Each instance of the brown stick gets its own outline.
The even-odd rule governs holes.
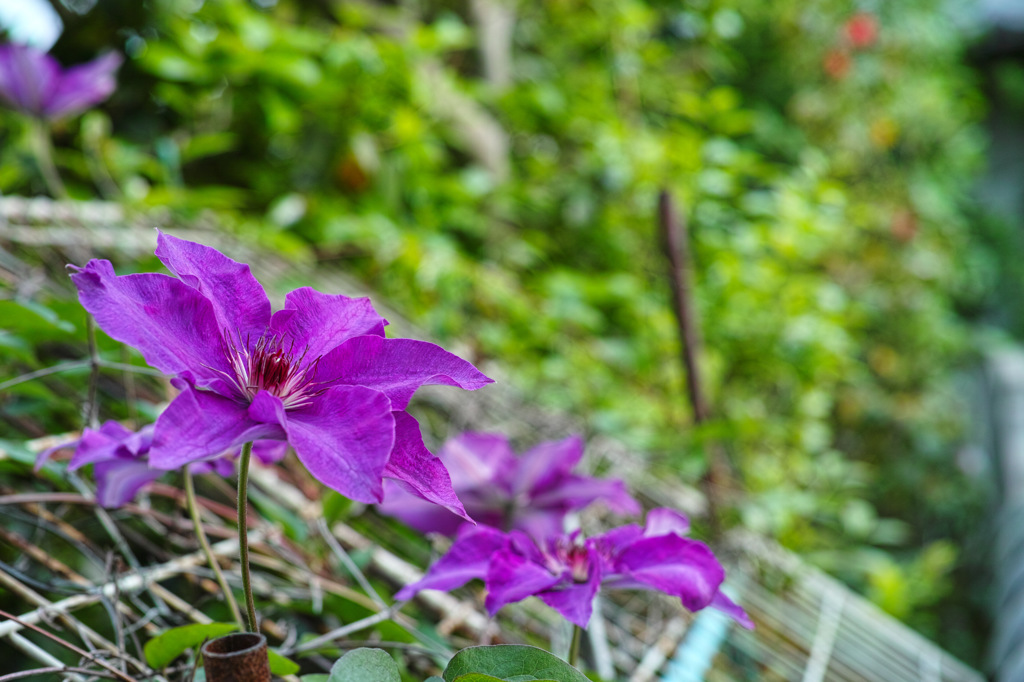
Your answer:
[[[702,342],[693,302],[688,237],[686,223],[677,216],[671,196],[667,190],[662,190],[659,195],[658,210],[663,247],[669,262],[669,273],[675,314],[677,321],[680,340],[680,353],[686,376],[687,391],[693,414],[694,424],[699,425],[710,419],[710,409],[704,392],[699,362]],[[724,453],[716,444],[708,444],[708,469],[700,483],[708,504],[708,516],[713,537],[720,534],[719,510],[721,506],[718,491],[729,475]]]
[[[685,222],[679,220],[674,208],[671,195],[663,189],[659,196],[659,219],[665,252],[670,264],[669,272],[674,306],[681,342],[681,358],[685,368],[688,394],[693,411],[695,423],[700,424],[708,419],[709,411],[703,391],[698,358],[701,351],[701,338],[692,303],[689,261],[688,236]]]

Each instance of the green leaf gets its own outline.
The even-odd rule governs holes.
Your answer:
[[[326,674],[310,674],[302,676],[299,678],[301,682],[329,682],[329,676]]]
[[[500,680],[541,680],[545,682],[590,682],[581,672],[556,656],[536,647],[520,645],[474,646],[463,650],[456,654],[444,672],[444,681],[449,682],[483,682],[488,674]],[[483,674],[485,677],[471,678],[470,674]]]
[[[505,678],[495,677],[481,673],[471,673],[468,675],[461,675],[455,679],[455,682],[559,682],[556,680],[541,680],[531,675],[517,675]]]
[[[393,658],[385,650],[374,648],[359,648],[348,652],[337,661],[332,668],[328,682],[402,682],[398,667]]]
[[[147,663],[155,669],[161,669],[165,667],[178,656],[187,650],[199,645],[205,640],[221,636],[237,630],[237,625],[232,623],[211,623],[209,624],[193,624],[170,629],[144,644],[144,653]]]
[[[271,649],[268,649],[269,664],[271,673],[280,676],[292,675],[296,673],[300,670],[300,666],[296,663]]]

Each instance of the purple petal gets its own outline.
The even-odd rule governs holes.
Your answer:
[[[386,321],[376,313],[369,299],[326,294],[304,287],[290,292],[286,297],[285,308],[274,314],[271,323],[271,330],[291,339],[298,354],[305,353],[310,360],[323,356],[350,339],[366,335],[383,337]]]
[[[142,443],[136,434],[116,421],[111,420],[106,422],[98,429],[85,428],[67,468],[72,471],[84,465],[120,458],[133,458],[139,455]]]
[[[191,462],[211,459],[245,443],[263,438],[284,439],[285,434],[279,425],[260,422],[251,418],[247,412],[247,406],[209,391],[202,391],[186,387],[160,415],[156,423],[153,446],[150,452],[150,466],[160,469],[174,469]]]
[[[403,411],[393,413],[395,421],[395,443],[384,471],[384,476],[394,480],[410,493],[444,508],[468,521],[472,521],[452,487],[448,472],[441,460],[433,455],[424,445],[418,422],[410,415]]]
[[[628,493],[624,482],[617,479],[599,479],[569,473],[558,485],[530,498],[530,505],[537,507],[553,507],[567,511],[581,509],[596,501],[601,501],[614,511],[621,514],[639,514],[642,508],[638,502]]]
[[[459,536],[447,553],[432,565],[424,577],[418,581],[404,587],[395,595],[396,600],[404,601],[410,599],[416,594],[424,589],[451,590],[462,586],[474,578],[484,579],[487,575],[491,557],[507,543],[507,536],[494,528],[465,524],[460,532]]]
[[[745,611],[720,590],[719,590],[711,601],[710,606],[726,614],[746,629],[752,630],[756,627],[753,622]]]
[[[643,530],[638,524],[628,524],[613,529],[603,534],[592,539],[593,542],[603,547],[607,548],[609,554],[616,555],[643,537]]]
[[[671,534],[657,537],[642,538],[624,549],[615,562],[615,567],[622,577],[609,582],[610,587],[655,589],[680,598],[687,610],[696,611],[709,605],[724,579],[724,570],[707,546],[697,541]]]
[[[155,253],[165,266],[185,284],[195,290],[211,303],[221,329],[225,330],[227,339],[240,345],[239,341],[250,338],[254,341],[266,331],[271,319],[271,305],[263,288],[251,273],[248,265],[236,262],[211,247],[177,238],[158,231],[158,246]]]
[[[519,459],[515,490],[515,494],[528,493],[535,490],[543,491],[559,485],[561,479],[567,476],[583,455],[583,440],[578,436],[572,436],[563,440],[543,442],[525,453]]]
[[[191,472],[196,475],[201,475],[209,473],[214,473],[225,478],[232,477],[235,473],[235,457],[225,456],[216,459],[196,462],[188,465]]]
[[[54,454],[59,451],[65,449],[75,447],[80,443],[80,440],[73,440],[53,446],[42,451],[37,456],[33,471],[39,471]]]
[[[131,501],[142,487],[158,478],[165,472],[157,469],[150,468],[144,460],[115,459],[96,463],[94,473],[97,485],[97,502],[102,506],[108,508],[120,507]]]
[[[510,548],[517,553],[534,563],[541,564],[545,563],[545,556],[538,547],[538,542],[523,532],[518,530],[512,530],[508,534]],[[544,540],[553,547],[565,534],[560,533],[556,536],[550,536]],[[574,541],[577,536],[575,533],[569,539]]]
[[[383,392],[391,399],[394,410],[404,410],[413,394],[423,384],[454,385],[471,391],[493,382],[466,361],[431,343],[408,339],[388,339],[378,336],[361,336],[349,340],[324,357],[318,369],[318,379],[341,384],[366,386]]]
[[[487,591],[485,606],[492,616],[505,605],[525,599],[562,582],[564,578],[559,575],[554,575],[546,568],[507,548],[493,553],[485,580]]]
[[[407,525],[423,533],[439,533],[452,538],[466,521],[442,507],[409,493],[394,480],[384,480],[384,501],[376,506],[379,513],[399,519]]]
[[[586,628],[593,613],[593,601],[600,587],[601,574],[596,562],[589,567],[587,582],[577,583],[568,582],[563,588],[541,592],[537,596],[549,606],[557,611],[572,623],[582,628]]]
[[[365,502],[378,502],[383,498],[382,475],[395,442],[395,423],[390,402],[383,393],[360,386],[336,386],[328,389],[309,407],[285,413],[280,400],[263,391],[257,394],[248,414],[258,420],[270,422],[272,417],[283,427],[296,454],[312,475],[325,485],[354,500]]]
[[[158,274],[115,275],[111,262],[104,260],[92,260],[83,268],[71,266],[76,272],[70,276],[78,289],[80,302],[94,317],[98,325],[111,337],[139,349],[149,364],[167,374],[180,376],[190,383],[202,386],[212,386],[226,395],[231,395],[218,371],[233,377],[233,371],[227,361],[220,330],[212,304],[199,293],[175,278]]]
[[[557,510],[529,507],[516,509],[512,519],[512,527],[525,533],[539,541],[549,537],[562,535],[565,531],[565,521],[566,515],[563,510]],[[486,522],[486,520],[479,517],[473,516],[479,522]],[[471,513],[475,513],[471,506],[470,508]]]
[[[90,62],[67,69],[56,81],[53,88],[46,94],[43,110],[45,117],[53,119],[83,111],[103,101],[113,93],[116,87],[115,73],[123,61],[122,55],[110,52]]]
[[[670,534],[684,536],[689,532],[690,526],[689,520],[684,514],[669,508],[655,508],[648,513],[644,530],[645,537],[651,537]]]
[[[507,439],[499,434],[467,432],[445,442],[437,455],[445,464],[451,476],[453,487],[458,491],[471,488],[486,488],[494,486],[505,488],[508,495],[512,492],[510,483],[505,475],[513,473],[517,458]]]
[[[0,97],[10,106],[24,113],[40,117],[44,116],[44,103],[60,77],[60,65],[50,56],[37,48],[16,44],[0,45]]]
[[[278,462],[284,459],[287,453],[288,446],[286,441],[260,440],[255,442],[251,453],[258,459],[261,464],[268,466]]]

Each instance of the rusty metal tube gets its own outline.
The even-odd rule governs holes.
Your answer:
[[[271,682],[268,654],[267,641],[263,635],[255,633],[235,633],[209,640],[201,649],[207,682]]]

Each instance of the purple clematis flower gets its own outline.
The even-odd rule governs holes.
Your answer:
[[[543,442],[517,458],[506,437],[499,434],[469,432],[450,440],[437,453],[450,473],[453,487],[468,513],[475,521],[497,528],[522,530],[539,539],[563,533],[563,520],[568,512],[581,509],[598,500],[603,500],[613,511],[623,514],[640,514],[641,507],[627,492],[623,481],[592,478],[571,472],[583,455],[583,440],[576,436],[557,441]],[[423,532],[435,532],[454,536],[463,521],[445,510],[406,493],[395,485],[385,486],[385,500],[377,509]]]
[[[383,497],[382,477],[393,479],[411,492],[464,516],[444,465],[425,448],[417,421],[405,411],[413,392],[422,384],[441,384],[473,390],[492,382],[471,364],[433,344],[416,340],[384,338],[384,321],[367,300],[320,293],[308,287],[287,294],[284,308],[273,313],[267,296],[246,265],[235,262],[214,249],[159,233],[156,254],[177,277],[151,273],[117,276],[109,260],[92,260],[83,268],[71,266],[80,301],[109,336],[140,349],[149,364],[170,375],[180,392],[157,420],[149,465],[166,470],[211,458],[247,442],[262,439],[288,441],[309,471],[324,484],[357,501],[379,502]]]
[[[148,455],[153,443],[154,425],[147,425],[134,432],[115,421],[107,421],[97,429],[85,428],[80,439],[52,447],[40,453],[35,464],[37,470],[58,450],[74,447],[75,451],[67,469],[73,470],[92,463],[97,486],[96,499],[100,505],[107,508],[117,508],[131,501],[144,486],[165,474],[166,470],[149,467]],[[199,474],[213,472],[223,476],[234,475],[234,461],[240,453],[236,450],[211,461],[195,463],[191,472]],[[261,463],[268,465],[281,460],[286,454],[287,444],[277,441],[257,441],[253,447],[253,453]]]
[[[109,97],[116,87],[115,74],[124,59],[117,53],[107,53],[88,63],[65,69],[51,56],[35,47],[12,43],[0,46],[0,100],[11,108],[37,118],[51,120],[86,110]]]
[[[592,615],[594,598],[601,588],[639,589],[656,590],[679,598],[687,609],[694,612],[709,606],[722,611],[747,628],[753,628],[753,623],[742,609],[720,591],[725,571],[706,544],[684,537],[689,527],[686,517],[670,509],[654,509],[648,515],[645,528],[631,524],[585,540],[577,533],[554,536],[538,543],[520,531],[502,532],[490,527],[465,525],[448,553],[435,563],[421,580],[405,587],[396,594],[396,599],[405,601],[424,589],[452,590],[476,578],[482,579],[487,589],[486,607],[492,616],[505,605],[535,595],[577,626],[586,627]]]

